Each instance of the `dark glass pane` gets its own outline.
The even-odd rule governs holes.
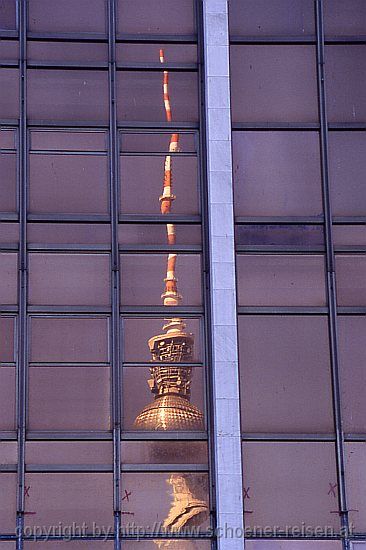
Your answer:
[[[16,29],[16,0],[0,0],[0,29],[5,30],[12,30]]]
[[[113,459],[113,449],[111,441],[28,441],[26,444],[26,460],[27,464],[37,465],[44,464],[87,464],[93,465],[105,464],[103,465],[111,464]]]
[[[66,131],[60,130],[56,131],[44,130],[34,130],[30,132],[31,148],[32,150],[79,151],[107,151],[107,135],[105,131],[96,131],[70,130]]]
[[[366,246],[366,226],[364,225],[345,226],[341,225],[333,225],[333,237],[335,246],[345,246],[349,247],[356,246]]]
[[[315,34],[314,24],[314,9],[311,2],[307,0],[272,0],[269,2],[266,0],[230,0],[230,33],[234,35],[248,36],[259,35],[257,36],[278,35],[294,35]]]
[[[239,344],[240,360],[242,428],[244,432],[291,433],[329,433],[333,431],[332,397],[327,317],[273,316],[239,316]]]
[[[208,514],[209,506],[208,483],[208,475],[199,473],[170,473],[122,473],[122,495],[124,490],[132,493],[128,502],[123,502],[123,510],[131,513],[133,515],[122,514],[122,524],[126,525],[132,521],[149,532],[163,530],[163,522],[169,518],[174,524],[174,517],[178,524],[190,520],[186,527],[187,531],[196,519],[197,528],[201,529],[202,534],[209,527]],[[178,498],[187,503],[178,517],[177,502]],[[154,506],[146,506],[146,502],[154,502]],[[206,509],[206,513],[199,513],[201,507]],[[161,528],[155,527],[160,524]],[[178,508],[181,510],[181,503]]]
[[[321,226],[303,225],[255,225],[257,224],[244,225],[238,224],[235,229],[236,245],[252,245],[268,247],[275,246],[292,246],[306,249],[314,246],[318,247],[322,245],[324,240],[323,235],[323,229]]]
[[[95,213],[107,213],[109,196],[108,181],[108,160],[106,156],[83,155],[71,155],[31,154],[29,158],[30,200],[29,206],[31,212]]]
[[[2,366],[0,369],[0,430],[15,430],[15,412],[16,376],[15,367],[8,367]]]
[[[0,361],[4,363],[14,362],[14,347],[15,325],[15,318],[11,317],[1,316],[0,319]]]
[[[113,550],[114,546],[114,541],[108,541],[92,540],[84,541],[70,540],[64,541],[58,540],[60,541],[52,541],[42,542],[41,550],[60,550],[60,547],[65,550]],[[25,550],[39,550],[39,542],[33,542],[25,541],[24,546]]]
[[[283,540],[246,540],[245,545],[246,550],[342,550],[342,544],[340,541],[320,540],[313,541],[309,540],[293,540],[289,541]]]
[[[0,152],[0,211],[5,212],[15,212],[16,210],[16,155],[15,153],[8,153]]]
[[[328,116],[330,122],[366,122],[366,104],[364,99],[366,91],[366,74],[364,61],[366,52],[366,46],[362,45],[331,45],[326,47],[325,62],[327,85],[327,94]]]
[[[17,131],[4,128],[0,128],[0,148],[3,149],[8,149],[15,150],[16,148],[16,132]]]
[[[366,3],[362,0],[347,0],[347,3],[342,0],[324,0],[324,17],[325,33],[331,35],[366,35]]]
[[[146,133],[121,133],[120,136],[122,152],[146,152],[165,153],[169,151],[171,133]],[[197,148],[196,145],[196,135],[192,133],[185,133],[179,132],[179,142],[178,144],[179,152],[195,152]]]
[[[123,441],[121,447],[122,464],[203,464],[208,464],[208,451],[206,442],[196,441]]]
[[[197,63],[197,46],[193,44],[146,44],[124,43],[118,43],[116,46],[116,51],[117,63],[126,63],[141,62],[148,63],[153,62],[158,63],[160,62],[160,58],[159,54],[161,49],[163,49],[165,62],[174,63]]]
[[[326,301],[325,290],[324,260],[322,256],[278,255],[237,255],[238,296],[239,305],[248,306],[324,306]]]
[[[123,367],[123,381],[122,385],[123,393],[122,397],[123,415],[123,428],[128,431],[135,430],[134,423],[137,416],[141,413],[145,406],[153,403],[154,397],[147,382],[151,379],[150,368],[146,367]],[[205,415],[204,382],[204,373],[203,368],[197,367],[193,367],[192,371],[191,392],[190,402]],[[163,431],[168,431],[171,429],[167,426]],[[157,430],[163,429],[157,426]]]
[[[106,4],[105,0],[78,0],[78,2],[71,2],[67,0],[29,0],[29,30],[39,32],[105,32],[106,26]]]
[[[68,367],[30,367],[29,372],[29,430],[110,430],[110,369],[106,367]]]
[[[17,244],[19,241],[19,227],[18,223],[8,223],[0,222],[0,243],[13,244]]]
[[[167,324],[168,320],[162,318],[158,319],[136,318],[126,318],[122,320],[124,340],[123,345],[124,357],[124,361],[129,362],[146,362],[152,359],[148,344],[148,340],[155,335],[164,334],[163,326]],[[186,325],[184,331],[193,335],[194,339],[193,354],[192,361],[197,362],[202,361],[202,349],[201,351],[202,341],[201,328],[199,319],[190,318],[182,320]]]
[[[1,68],[0,75],[0,118],[6,119],[17,118],[19,111],[19,73],[18,69],[5,68]]]
[[[117,91],[118,95],[117,108],[118,120],[165,122],[166,118],[162,91],[163,71],[152,72],[126,71],[118,71],[117,76]],[[188,72],[169,72],[169,90],[173,121],[178,122],[194,122],[198,120],[198,99],[197,74]]]
[[[75,244],[80,245],[89,244],[93,245],[104,244],[109,244],[111,239],[109,224],[74,224],[70,223],[66,224],[60,223],[28,223],[28,242],[34,244],[62,244],[69,245]]]
[[[17,441],[2,441],[0,447],[0,465],[13,464],[17,464]],[[1,550],[1,545],[0,548]]]
[[[40,525],[47,529],[52,526],[58,526],[61,521],[62,528],[71,530],[73,525],[80,526],[85,522],[87,532],[92,532],[93,521],[102,528],[107,529],[113,526],[113,493],[112,474],[102,473],[26,473],[26,485],[30,487],[29,496],[26,500],[26,511],[35,512],[35,514],[26,514],[25,519],[25,526],[36,526]]]
[[[147,255],[127,254],[121,256],[121,299],[123,305],[163,305],[161,295],[164,291],[165,286],[164,279],[166,277],[167,263],[167,255],[161,254]],[[182,305],[196,306],[202,304],[201,281],[201,264],[199,255],[195,255],[179,254],[177,260],[176,271],[179,292],[183,296]]]
[[[365,346],[366,336],[366,316],[339,316],[339,346],[341,383],[343,414],[343,422],[344,430],[349,433],[366,433],[366,374],[365,370],[366,358],[366,350]]]
[[[17,304],[17,254],[13,253],[0,253],[0,304],[6,305]]]
[[[109,255],[102,254],[30,254],[29,261],[29,299],[31,304],[64,305],[106,305],[110,303],[109,286],[110,282]]]
[[[118,0],[118,31],[122,33],[131,34],[192,34],[195,32],[194,18],[194,5],[193,0],[159,0],[159,3],[142,0]]]
[[[98,363],[109,361],[109,345],[108,318],[74,317],[33,317],[31,321],[30,344],[30,360],[33,362],[65,362]]]
[[[0,494],[3,496],[0,500],[0,532],[5,533],[14,534],[16,525],[16,503],[17,481],[17,477],[15,473],[2,473],[0,475]]]
[[[42,70],[28,70],[28,115],[30,119],[66,120],[107,122],[108,118],[108,74],[104,71],[88,71]]]
[[[233,122],[317,122],[317,94],[315,46],[289,46],[241,45],[231,47],[231,69],[232,73],[231,90],[233,117]]]
[[[165,156],[148,157],[142,156],[120,156],[120,178],[121,182],[120,205],[121,213],[160,214],[161,209],[159,199],[163,189]],[[196,157],[172,157],[172,172],[173,192],[176,197],[172,204],[172,214],[195,214],[199,213],[198,196],[198,173]]]
[[[38,42],[28,41],[28,60],[31,62],[38,61],[61,62],[66,61],[81,62],[108,62],[108,48],[107,44],[99,43],[93,43],[87,42],[83,43],[61,42]]]
[[[118,233],[119,243],[123,245],[146,245],[167,244],[167,228],[166,224],[147,225],[139,224],[120,224],[118,228]],[[176,245],[197,245],[201,244],[201,226],[197,225],[180,225],[174,224],[176,233]]]
[[[158,540],[142,540],[138,541],[128,540],[124,541],[123,545],[126,550],[155,550],[159,542],[161,542],[161,539]],[[179,541],[179,550],[210,550],[212,547],[210,541],[204,540],[196,541],[192,539],[186,540],[184,539]],[[164,539],[168,545],[170,544],[171,546],[177,543],[176,539]],[[137,549],[137,545],[140,547]]]
[[[366,482],[364,465],[366,460],[366,443],[346,443],[345,447],[346,451],[346,483],[348,499],[349,517],[350,521],[353,525],[354,532],[365,532],[366,528]],[[354,550],[363,550],[363,547],[354,546]]]
[[[306,528],[308,536],[317,529],[317,536],[321,535],[327,527],[339,530],[339,511],[337,491],[331,491],[329,486],[336,487],[336,478],[335,449],[333,444],[308,442],[304,443],[295,442],[287,443],[248,442],[243,444],[244,480],[244,507],[247,528],[265,528],[274,530],[297,529]]]
[[[19,44],[17,41],[3,40],[3,38],[0,42],[0,59],[6,61],[17,61],[19,54]],[[1,20],[1,8],[2,2],[0,2],[0,22]],[[1,28],[1,22],[0,25]]]
[[[233,132],[233,162],[235,213],[240,216],[269,216],[320,215],[322,211],[321,180],[319,152],[319,141],[317,133],[301,132]]]
[[[336,273],[337,287],[338,305],[343,306],[366,306],[366,256],[362,255],[338,255],[336,258]]]
[[[331,196],[334,216],[364,216],[366,212],[366,195],[364,189],[364,176],[366,169],[366,136],[364,132],[330,132],[329,136],[330,186]]]

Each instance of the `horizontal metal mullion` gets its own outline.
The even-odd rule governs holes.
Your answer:
[[[3,29],[1,30],[0,31],[0,38],[4,38],[4,39],[8,38],[10,39],[14,39],[18,40],[19,39],[19,35],[18,30],[14,29],[15,30],[7,30]]]
[[[75,61],[56,61],[49,60],[45,61],[28,61],[27,65],[27,69],[57,70],[69,70],[73,71],[78,70],[90,70],[99,71],[101,70],[108,71],[108,62],[97,62]]]
[[[168,317],[172,316],[175,317],[180,316],[184,317],[195,316],[198,314],[203,314],[204,310],[203,306],[188,306],[184,307],[172,306],[130,306],[122,305],[120,309],[120,314],[132,314],[137,313],[146,314],[150,314],[153,316],[162,317],[160,316]]]
[[[362,434],[358,434],[346,433],[344,437],[345,441],[348,442],[356,442],[354,443],[361,442],[366,442],[366,433]]]
[[[79,368],[77,367],[100,368],[110,368],[111,364],[107,362],[103,363],[103,362],[98,363],[84,362],[35,362],[29,361],[29,368],[36,367],[51,367],[49,368],[56,367],[60,367],[67,368],[74,367]]]
[[[123,431],[121,435],[121,440],[142,441],[166,440],[171,441],[189,440],[196,441],[206,441],[208,438],[207,433],[203,431],[197,432],[192,431],[190,432],[176,431],[178,432],[171,431],[167,432],[151,431]]]
[[[1,304],[0,307],[0,313],[17,313],[18,311],[18,306],[16,305],[5,305]]]
[[[111,460],[111,464],[32,464],[26,465],[26,472],[31,473],[93,473],[97,472],[104,473],[112,473],[113,471],[112,458]]]
[[[44,128],[58,128],[62,129],[67,128],[67,129],[74,128],[83,128],[88,129],[95,128],[99,129],[102,128],[106,130],[109,128],[107,122],[96,121],[90,120],[83,121],[75,120],[64,120],[42,119],[39,120],[31,120],[27,121],[27,126],[31,128],[35,127]]]
[[[274,122],[234,122],[232,125],[232,131],[247,130],[287,130],[312,131],[316,131],[320,129],[319,123],[283,122],[284,123]]]
[[[257,216],[235,216],[235,224],[248,225],[248,224],[263,225],[323,225],[324,221],[323,217],[304,217],[286,216],[282,217],[278,216],[269,217]]]
[[[145,464],[138,463],[133,464],[129,464],[123,463],[121,466],[121,471],[124,472],[148,473],[152,472],[156,473],[165,472],[208,472],[208,464],[178,464],[174,463],[168,464],[155,464],[151,463]]]
[[[182,362],[170,363],[161,361],[158,364],[165,367],[184,367],[201,368],[203,367],[203,363],[186,363]],[[145,361],[147,362],[126,362],[126,361],[122,363],[123,368],[124,367],[132,367],[137,368],[141,367],[145,368],[147,367],[151,368],[154,364],[154,363],[150,361],[151,362]]]
[[[180,158],[184,157],[197,158],[197,151],[185,152],[172,152],[154,151],[156,152],[150,151],[146,152],[136,151],[124,151],[120,150],[120,157],[160,157],[164,158],[167,156],[172,157],[176,157]]]
[[[29,251],[36,252],[57,252],[61,251],[70,252],[93,252],[97,253],[110,252],[111,250],[111,245],[100,245],[72,244],[35,244],[29,243],[27,246]]]
[[[101,306],[63,305],[28,305],[28,313],[43,313],[47,314],[60,313],[75,313],[106,314],[111,314],[111,306]]]
[[[15,464],[1,464],[0,467],[0,473],[12,473],[17,472],[17,463],[13,463]]]
[[[340,315],[344,314],[353,315],[365,315],[366,313],[366,306],[338,306],[337,309],[337,313]]]
[[[142,42],[147,43],[157,44],[162,43],[180,43],[197,44],[197,35],[195,34],[186,35],[174,34],[133,34],[117,33],[116,38],[116,43]]]
[[[154,253],[158,252],[167,253],[178,252],[186,254],[193,254],[202,252],[202,245],[171,245],[165,244],[149,245],[145,244],[137,245],[132,244],[130,245],[119,245],[119,251],[125,253],[139,253],[143,252],[148,253]]]
[[[201,221],[201,216],[197,215],[174,215],[176,214],[159,215],[119,214],[119,223],[121,224],[125,223],[130,224],[159,224],[166,225],[167,223],[182,224],[200,224],[202,220]]]
[[[365,254],[366,252],[366,245],[354,245],[356,246],[348,245],[343,245],[341,246],[339,245],[334,247],[336,253],[341,253],[347,255],[355,254],[356,253],[361,254]]]
[[[59,222],[72,223],[76,222],[85,223],[109,223],[110,219],[109,215],[97,214],[76,214],[54,213],[40,214],[28,214],[27,219],[28,222]]]
[[[17,433],[14,429],[14,431],[0,431],[0,441],[17,441]]]
[[[117,62],[116,67],[117,71],[122,71],[126,70],[131,71],[145,71],[143,72],[157,71],[162,72],[162,66],[160,62],[122,62]],[[198,72],[198,63],[193,63],[165,62],[164,65],[164,70],[168,70],[171,72]]]
[[[325,246],[293,246],[289,245],[285,246],[267,245],[236,245],[236,252],[240,253],[251,252],[255,252],[261,254],[274,254],[272,253],[281,254],[295,253],[302,254],[317,254],[325,252]]]
[[[14,212],[1,212],[0,215],[0,222],[17,222],[19,221],[18,214]]]
[[[186,129],[192,129],[196,130],[199,129],[199,122],[190,122],[176,121],[172,122],[156,121],[145,121],[141,120],[135,121],[124,121],[126,120],[118,122],[118,129],[120,130],[125,128],[154,129],[163,129],[168,128],[175,129],[179,128]]]
[[[57,33],[45,32],[36,32],[28,31],[27,35],[27,39],[31,41],[53,41],[60,42],[58,41],[87,42],[103,42],[107,43],[108,41],[107,33],[67,33],[55,32]]]
[[[19,244],[7,243],[1,243],[0,246],[0,252],[12,251],[13,251],[17,252],[19,249]]]
[[[12,119],[2,118],[0,120],[0,126],[13,127],[18,127],[19,121],[18,119],[10,118]]]
[[[360,131],[366,130],[366,122],[340,122],[338,123],[328,123],[328,129],[331,131],[357,131],[362,130]]]
[[[73,151],[61,150],[46,150],[48,149],[40,150],[32,150],[32,148],[29,152],[30,155],[38,155],[61,156],[103,156],[108,157],[108,151],[87,151],[77,150]]]
[[[19,61],[11,60],[1,60],[0,63],[0,68],[19,68]]]
[[[87,441],[102,440],[113,440],[112,431],[82,431],[78,432],[74,431],[64,431],[27,431],[26,438],[30,441],[40,441],[57,440],[61,441],[68,440],[82,441],[87,440]]]
[[[325,307],[310,306],[308,307],[296,306],[238,306],[237,310],[239,315],[324,315],[328,314],[328,308],[324,306]]]
[[[338,216],[333,216],[332,220],[333,224],[346,225],[365,225],[366,223],[366,216],[353,216],[355,217],[345,216],[340,217]]]
[[[308,441],[319,442],[335,442],[336,440],[335,434],[313,434],[301,433],[297,434],[275,433],[247,433],[243,432],[241,437],[243,442],[257,441],[272,442],[282,441],[285,442],[304,442]]]

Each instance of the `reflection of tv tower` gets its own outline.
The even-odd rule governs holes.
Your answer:
[[[192,374],[192,367],[185,365],[193,360],[194,335],[185,331],[186,326],[182,319],[175,317],[166,320],[167,322],[163,327],[164,333],[151,337],[148,342],[152,357],[151,378],[148,383],[155,397],[154,401],[146,406],[137,417],[134,424],[136,429],[169,431],[176,430],[190,431],[204,429],[203,413],[190,402],[190,390]],[[173,533],[181,533],[204,523],[208,516],[208,506],[205,499],[207,494],[206,477],[195,474],[181,474],[175,473],[170,475],[167,481],[172,492],[172,502],[168,516],[163,523],[163,530]],[[168,254],[165,288],[162,297],[164,306],[178,306],[183,298],[178,293],[176,273],[177,254]],[[175,197],[172,191],[172,158],[170,154],[165,157],[163,192],[160,199],[161,214],[169,214]],[[187,550],[194,547],[190,541],[155,540],[155,544],[160,548],[174,548],[178,550]],[[165,69],[163,84],[164,103],[167,121],[171,123],[172,119],[168,87],[169,73]],[[167,245],[175,245],[176,239],[175,224],[167,224]],[[173,133],[170,138],[169,153],[174,153],[178,151],[179,134]],[[160,49],[160,62],[164,64],[164,51]],[[159,453],[159,443],[156,443],[155,453]],[[167,453],[164,460],[169,461]]]

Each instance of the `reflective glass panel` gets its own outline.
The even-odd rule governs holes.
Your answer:
[[[29,29],[34,32],[50,32],[54,33],[61,32],[105,32],[106,28],[106,4],[105,0],[79,0],[75,3],[68,0],[29,0]]]
[[[27,228],[27,232],[28,242],[33,245],[37,244],[74,245],[109,245],[111,240],[110,225],[106,224],[101,224],[45,223],[28,223]]]
[[[336,273],[337,287],[338,305],[343,306],[362,306],[366,305],[366,255],[343,255],[339,254],[336,258]]]
[[[0,29],[5,30],[12,30],[16,29],[16,0],[0,0]]]
[[[366,456],[366,443],[345,443],[346,455],[346,481],[350,521],[353,525],[355,532],[364,532],[366,529],[366,483],[364,467]],[[355,546],[354,550],[363,550],[362,547]]]
[[[16,499],[17,481],[17,477],[15,473],[2,473],[0,475],[0,492],[1,496],[0,503],[0,532],[5,533],[14,534],[16,525]]]
[[[208,464],[207,446],[207,442],[195,441],[123,441],[121,446],[122,460],[122,464],[203,464]]]
[[[159,0],[159,3],[146,2],[145,0],[118,0],[118,31],[125,34],[192,34],[195,32],[194,15],[194,5],[193,0]]]
[[[298,248],[310,249],[313,247],[322,247],[324,240],[323,235],[324,231],[322,226],[310,225],[275,225],[237,224],[235,228],[236,245],[241,245],[262,246],[266,248],[280,246],[291,246]]]
[[[364,0],[347,0],[347,3],[342,0],[324,0],[324,19],[325,33],[331,35],[366,35],[366,5]]]
[[[15,430],[15,413],[16,391],[16,376],[15,367],[10,367],[2,366],[0,369],[0,430]]]
[[[7,317],[1,314],[0,319],[0,362],[5,363],[13,362],[15,359],[14,349],[15,331],[15,317]]]
[[[27,464],[38,465],[45,464],[91,464],[89,465],[111,464],[113,459],[113,450],[111,441],[28,441],[26,444],[26,460]]]
[[[19,69],[7,68],[2,67],[0,73],[0,117],[4,119],[10,119],[17,118],[19,113]]]
[[[12,253],[0,252],[0,304],[5,305],[9,305],[17,303],[17,253]]]
[[[0,212],[16,212],[16,175],[17,171],[16,164],[16,153],[0,152]]]
[[[120,224],[118,228],[118,233],[119,243],[122,245],[167,245],[167,226],[165,223],[152,225],[134,224],[127,223],[129,224]],[[197,245],[201,244],[201,226],[197,225],[184,225],[174,224],[176,233],[176,245]]]

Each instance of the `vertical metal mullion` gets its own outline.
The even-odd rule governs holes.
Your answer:
[[[27,356],[27,271],[28,267],[27,256],[27,234],[26,230],[27,210],[27,129],[26,106],[26,44],[27,4],[26,0],[18,0],[18,22],[20,51],[19,56],[19,121],[18,144],[18,173],[19,213],[20,233],[18,267],[18,331],[17,335],[18,341],[17,376],[17,430],[18,452],[17,485],[17,541],[16,546],[17,550],[23,550],[23,537],[25,502],[25,442],[26,420],[26,378]]]
[[[109,154],[110,188],[111,234],[111,289],[112,311],[111,333],[112,363],[112,407],[113,429],[113,480],[114,494],[113,498],[114,512],[114,550],[120,550],[121,504],[121,396],[120,353],[120,321],[119,317],[120,303],[118,236],[118,157],[119,153],[116,106],[116,9],[115,0],[108,0],[108,9],[109,77]]]
[[[328,141],[328,127],[326,97],[325,72],[324,67],[325,60],[323,6],[323,0],[315,0],[317,48],[317,70],[320,128],[321,167],[322,173],[322,185],[324,212],[324,224],[326,251],[326,263],[329,327],[329,331],[331,358],[332,386],[334,409],[334,419],[336,438],[336,456],[341,526],[344,534],[343,545],[345,550],[349,549],[349,524],[346,489],[345,484],[345,466],[344,435],[342,421],[342,414],[340,388],[337,319],[337,303],[335,277],[335,269],[334,248],[332,228],[332,213],[329,186]]]

